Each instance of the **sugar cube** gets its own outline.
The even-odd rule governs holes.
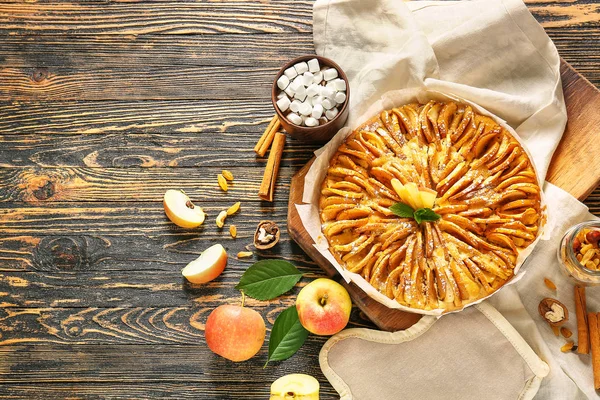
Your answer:
[[[297,125],[301,125],[303,121],[301,117],[298,115],[294,113],[291,113],[286,116],[286,117],[291,123]]]
[[[308,71],[308,66],[306,62],[302,62],[295,64],[293,68],[295,69],[298,75],[304,74],[304,73]]]
[[[289,85],[290,81],[288,77],[285,75],[281,75],[277,81],[277,85],[281,90],[285,90],[285,88]]]
[[[314,58],[307,62],[308,67],[310,72],[314,73],[320,71],[320,67],[318,59]]]
[[[290,80],[297,76],[298,74],[295,68],[294,67],[290,67],[284,71],[284,75]]]
[[[343,92],[337,92],[334,97],[334,99],[337,104],[341,104],[345,102],[346,98],[346,94]]]
[[[323,73],[324,80],[329,81],[334,79],[338,77],[338,71],[334,68],[330,68],[326,70]]]

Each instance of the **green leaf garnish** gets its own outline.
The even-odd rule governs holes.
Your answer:
[[[413,218],[419,224],[424,221],[433,222],[431,221],[436,221],[442,217],[430,208],[420,208],[414,211],[413,208],[406,204],[399,202],[391,206],[390,210],[396,215],[403,218]]]
[[[258,300],[270,300],[275,298],[292,289],[301,278],[302,274],[296,267],[287,261],[277,260],[262,260],[257,262],[245,271],[235,289],[242,290],[247,295]]]
[[[301,324],[299,319],[297,310],[295,306],[291,306],[279,314],[272,328],[269,340],[269,348],[268,359],[265,368],[269,361],[280,361],[285,360],[295,354],[304,343],[309,333]]]
[[[420,208],[420,209],[414,211],[414,218],[419,225],[422,221],[435,221],[441,218],[441,216],[433,211],[431,208]]]
[[[403,218],[413,218],[413,214],[414,212],[413,208],[406,204],[400,202],[393,204],[390,208],[390,209],[394,214]]]

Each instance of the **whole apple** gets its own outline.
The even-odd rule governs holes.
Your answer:
[[[251,358],[258,353],[264,343],[266,332],[266,328],[265,323],[262,317],[257,311],[244,307],[232,305],[221,305],[211,312],[207,320],[205,328],[205,336],[208,347],[215,353],[225,358],[235,362],[239,362],[247,360]]]
[[[352,304],[351,299],[346,289],[338,283],[330,279],[323,278],[319,278],[305,286],[300,292],[297,297],[296,306],[301,324],[305,328],[310,332],[319,335],[332,335],[342,330],[348,323],[351,311]]]

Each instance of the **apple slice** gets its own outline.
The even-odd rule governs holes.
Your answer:
[[[409,195],[412,204],[411,204],[415,210],[423,207],[419,193],[418,187],[415,183],[411,182],[410,182],[403,186],[406,188],[406,189]]]
[[[177,190],[170,189],[165,192],[163,203],[165,213],[170,220],[177,225],[184,228],[194,228],[202,225],[205,219],[205,214],[202,208],[194,205],[186,194]]]
[[[435,201],[437,197],[437,193],[435,190],[427,188],[421,188],[419,189],[419,193],[421,200],[422,206],[425,208],[433,208]]]
[[[271,386],[271,395],[270,400],[319,400],[319,382],[312,376],[304,374],[288,374],[277,379]]]
[[[195,260],[191,262],[182,270],[182,274],[189,282],[197,284],[206,283],[213,280],[221,274],[225,268],[227,263],[227,253],[221,244],[216,244],[207,249]]]
[[[404,186],[398,179],[395,178],[391,180],[392,185],[394,189],[400,198],[401,202],[402,202],[412,207],[412,205],[410,201],[409,200],[408,192]]]

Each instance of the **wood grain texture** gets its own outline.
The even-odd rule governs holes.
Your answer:
[[[52,168],[18,168],[0,169],[0,202],[24,202],[35,204],[42,202],[71,201],[101,202],[105,201],[158,202],[162,201],[165,191],[170,188],[183,190],[195,200],[210,200],[214,202],[260,201],[257,195],[264,168],[265,159],[260,159],[255,168],[232,167],[230,163],[217,167],[187,168],[82,168],[78,167]],[[284,194],[294,172],[293,168],[281,168],[275,191]],[[229,169],[235,176],[228,192],[224,192],[218,187],[217,176],[224,169]]]
[[[0,7],[0,34],[11,35],[75,34],[80,35],[143,35],[152,33],[189,35],[234,33],[241,34],[284,32],[311,32],[312,8],[312,1],[276,0],[253,2],[241,0],[222,0],[198,2],[184,1],[179,2],[153,1],[149,4],[142,1],[112,1],[92,0],[77,2],[4,3]]]
[[[0,100],[154,100],[209,99],[213,100],[244,99],[269,99],[270,87],[279,68],[233,67],[220,66],[216,67],[192,66],[148,67],[140,69],[124,67],[109,69],[105,68],[90,70],[84,67],[78,68],[57,67],[39,68],[13,68],[9,67],[0,69]]]
[[[145,5],[143,1],[109,1],[93,0],[84,2],[42,2],[33,4],[5,3],[0,8],[0,33],[8,35],[54,35],[64,33],[79,35],[143,35],[156,33],[167,34],[214,34],[231,33],[235,34],[292,32],[311,32],[312,1],[275,0],[256,2],[219,0],[199,3],[186,1],[171,3],[164,1],[152,2],[152,8]],[[531,11],[544,27],[596,26],[600,20],[599,5],[580,0],[559,2],[547,1],[540,4],[539,0],[528,0]]]
[[[565,190],[580,200],[585,199],[600,184],[600,174],[591,172],[600,170],[600,143],[597,139],[599,133],[600,115],[598,111],[600,107],[600,91],[582,77],[570,66],[563,62],[561,66],[561,75],[568,118],[566,129],[554,155],[547,173],[546,180]],[[591,173],[581,173],[587,170]]]
[[[230,166],[255,168],[265,162],[263,158],[257,158],[253,150],[258,136],[256,132],[239,132],[230,134],[203,132],[204,133],[158,134],[125,134],[83,135],[79,136],[56,134],[45,135],[35,134],[0,135],[0,144],[3,150],[0,154],[0,166],[9,168],[18,167],[60,167],[123,168],[137,167],[141,168],[222,167],[226,168]],[[316,146],[303,144],[290,138],[284,150],[283,167],[301,167],[311,158]],[[228,147],[233,139],[239,144],[234,148]],[[209,141],[202,140],[204,135],[213,138]]]
[[[150,100],[138,101],[73,101],[26,102],[12,101],[0,102],[0,134],[78,134],[135,133],[168,133],[172,134],[187,133],[193,134],[212,133],[218,140],[222,138],[231,140],[234,136],[228,134],[253,133],[256,137],[256,142],[274,114],[273,107],[269,99],[253,100],[212,100],[154,101]]]
[[[16,383],[37,384],[41,389],[47,385],[71,384],[70,395],[80,398],[77,389],[80,385],[89,387],[94,384],[106,385],[108,392],[100,398],[113,398],[117,393],[129,398],[134,397],[123,389],[137,385],[150,387],[160,382],[156,387],[175,387],[185,383],[199,399],[266,399],[270,390],[262,382],[273,380],[272,376],[280,376],[299,370],[314,375],[321,381],[325,381],[310,351],[316,351],[325,340],[311,336],[299,356],[295,366],[283,363],[273,363],[268,369],[252,368],[246,363],[234,363],[214,355],[198,356],[205,346],[155,345],[104,345],[100,346],[80,345],[8,346],[0,348],[0,354],[11,369],[0,372],[0,377],[5,386],[12,386]],[[324,399],[333,398],[332,388],[325,386],[323,390]],[[59,398],[68,397],[68,390]],[[193,388],[204,388],[203,392]],[[127,385],[119,390],[120,384]],[[136,394],[140,389],[133,389]],[[262,363],[267,359],[263,356]]]
[[[127,66],[138,68],[145,68],[149,66],[206,66],[241,65],[272,68],[279,67],[290,59],[305,54],[314,52],[311,32],[305,33],[269,34],[257,33],[249,35],[227,34],[197,36],[156,34],[137,36],[129,36],[113,35],[96,37],[92,36],[14,36],[4,37],[0,51],[0,61],[3,65],[13,67],[82,67],[90,69]]]

